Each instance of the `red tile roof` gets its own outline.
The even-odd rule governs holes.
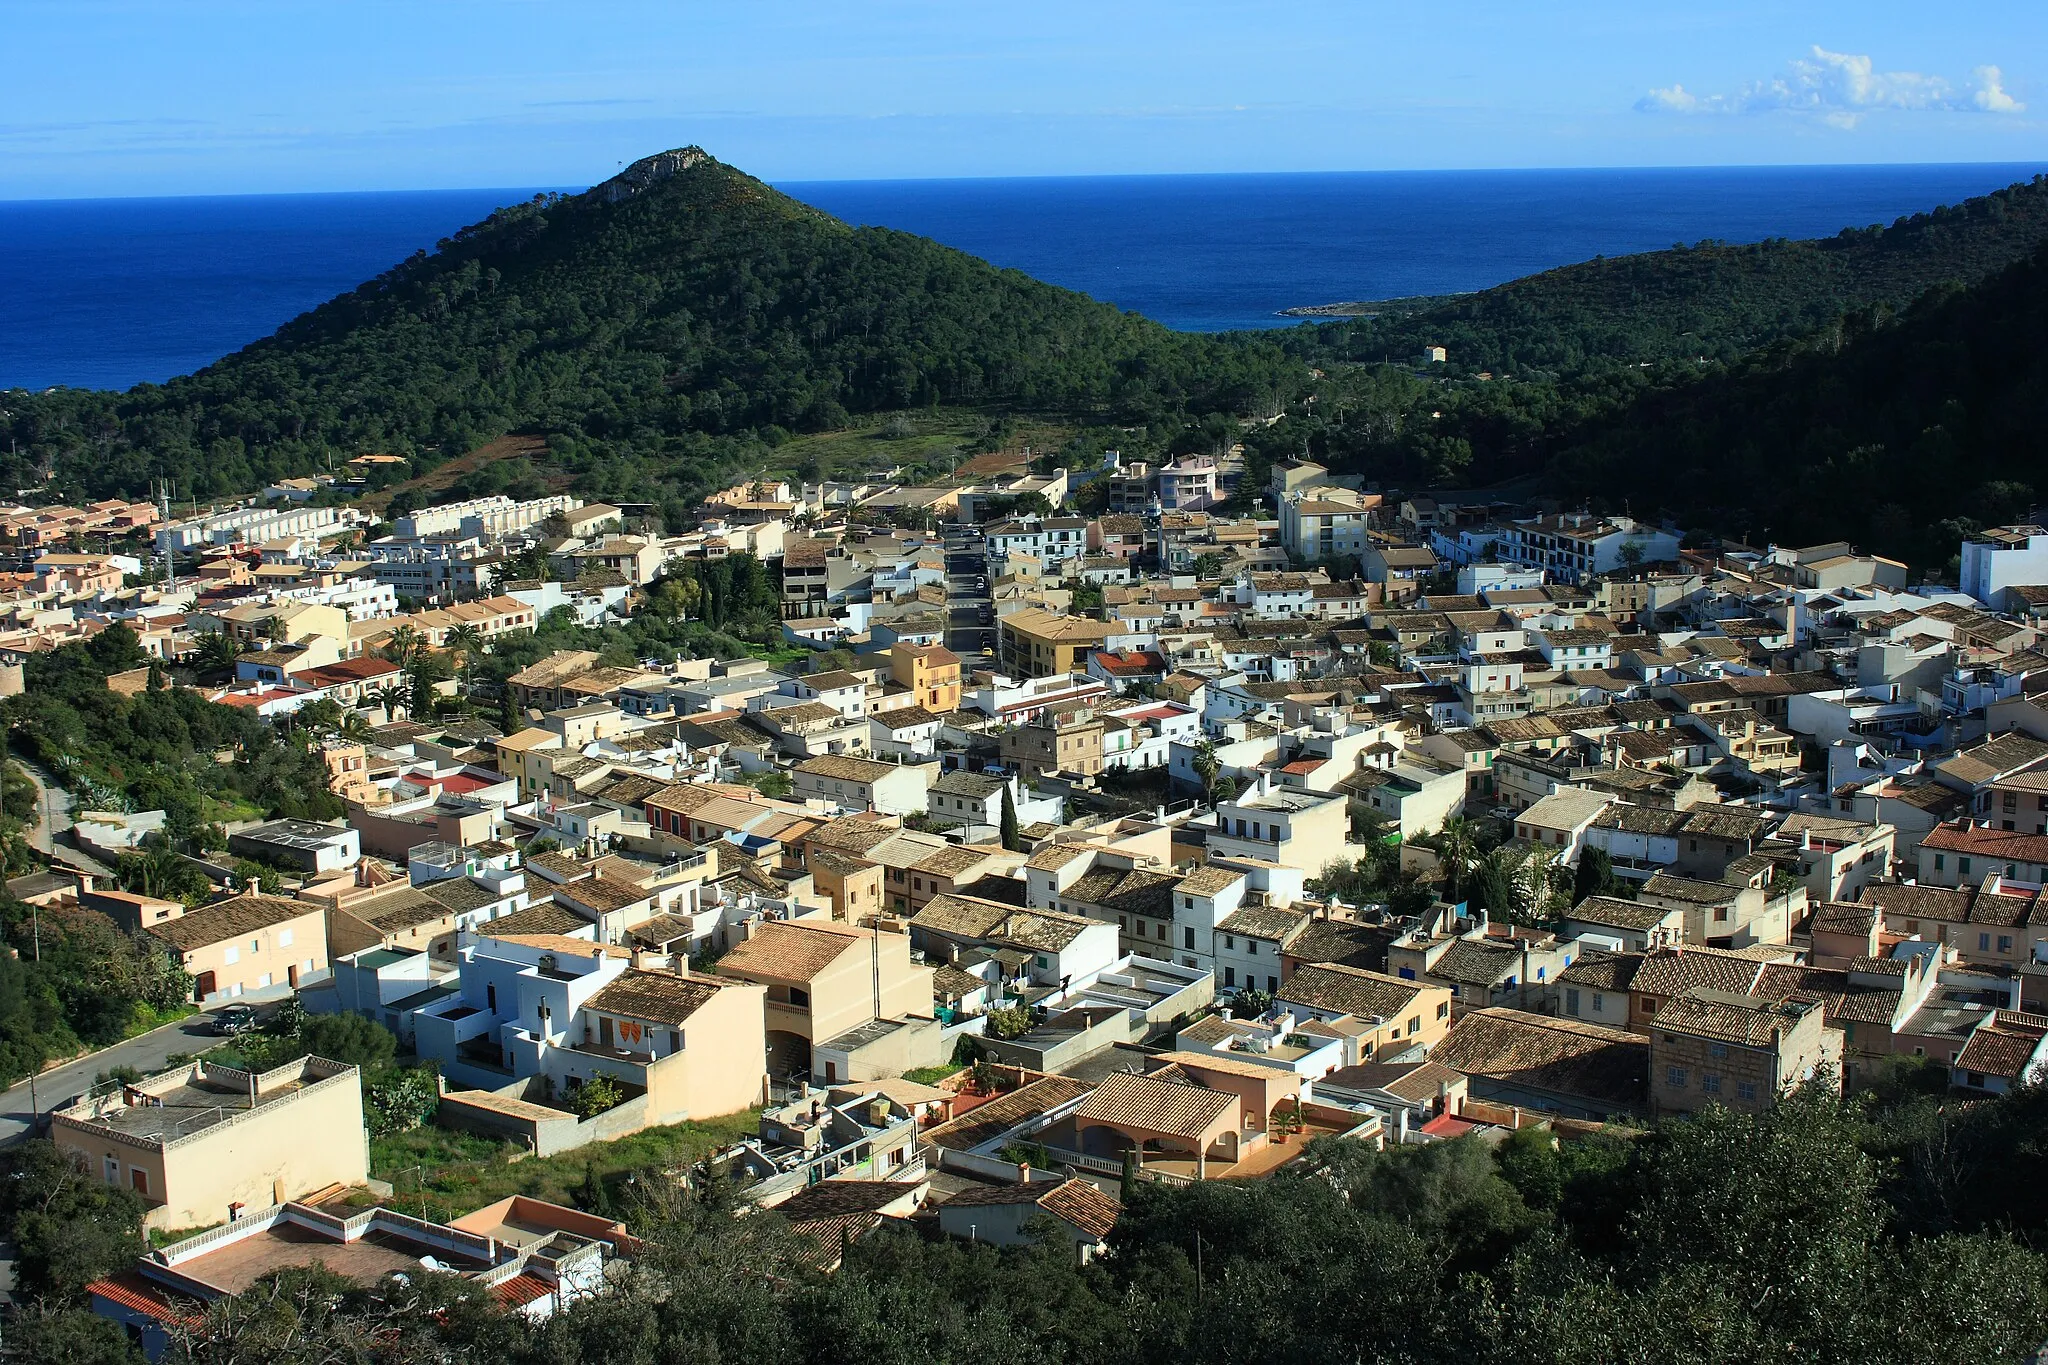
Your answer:
[[[553,1286],[546,1281],[532,1275],[520,1274],[491,1287],[494,1297],[502,1304],[508,1307],[523,1307],[553,1293]]]

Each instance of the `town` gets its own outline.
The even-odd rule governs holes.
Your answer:
[[[1567,1148],[1680,1114],[1768,1112],[1796,1092],[1914,1083],[1964,1104],[2023,1090],[2048,1069],[2048,528],[2017,524],[1970,535],[1946,584],[1852,544],[1745,544],[1540,499],[1380,488],[1302,459],[1255,463],[1234,446],[1160,462],[984,455],[941,484],[764,474],[707,497],[688,521],[573,496],[370,499],[382,456],[178,518],[166,501],[5,508],[0,694],[32,703],[59,658],[70,688],[228,708],[303,747],[326,786],[295,805],[157,807],[31,734],[15,750],[34,788],[7,891],[47,936],[84,924],[143,946],[220,1038],[138,1068],[112,1043],[94,1084],[39,1092],[24,1132],[139,1208],[148,1243],[82,1291],[153,1360],[206,1329],[208,1306],[313,1262],[359,1286],[424,1265],[462,1277],[529,1322],[612,1292],[643,1247],[628,1203],[485,1189],[465,1208],[453,1168],[596,1171],[608,1151],[678,1132],[656,1179],[784,1217],[824,1275],[877,1230],[1100,1257],[1137,1189],[1267,1181],[1348,1142],[1375,1150],[1539,1140]]]

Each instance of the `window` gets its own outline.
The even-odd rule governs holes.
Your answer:
[[[1757,1093],[1755,1083],[1750,1081],[1738,1081],[1737,1092],[1739,1098],[1745,1101],[1754,1101]]]
[[[1708,1055],[1715,1060],[1727,1058],[1728,1050],[1725,1044],[1717,1043],[1711,1043],[1708,1047]]]
[[[106,1183],[117,1186],[119,1179],[119,1162],[114,1156],[106,1156],[104,1160],[103,1172]]]
[[[2006,935],[2000,935],[1997,942],[1997,951],[2002,954],[2011,953],[2013,942],[2011,937]]]
[[[277,946],[282,947],[292,946],[294,939],[293,930],[287,928],[279,931],[277,937]]]
[[[1681,1089],[1686,1088],[1688,1076],[1686,1068],[1668,1066],[1666,1082],[1668,1088]]]
[[[1701,1089],[1704,1093],[1717,1094],[1721,1091],[1721,1078],[1718,1074],[1708,1073],[1703,1073],[1701,1080]]]
[[[1155,935],[1158,940],[1163,942],[1166,938],[1166,926],[1163,922],[1155,926]]]
[[[1960,875],[1968,875],[1971,870],[1971,859],[1964,857],[1959,857],[1958,862],[1958,871]]]
[[[1408,1022],[1406,1033],[1411,1036],[1419,1032],[1421,1025],[1421,1020],[1420,1016],[1413,1016]]]
[[[1594,992],[1592,999],[1592,1012],[1596,1013],[1600,1013],[1604,1012],[1604,994],[1599,992]]]
[[[1566,1013],[1577,1017],[1581,1012],[1580,991],[1575,988],[1568,988],[1565,993]]]
[[[145,1196],[149,1194],[149,1185],[147,1172],[140,1168],[130,1168],[131,1184],[134,1191]]]
[[[1987,933],[1980,933],[1979,938],[1979,951],[1988,951],[1990,947],[1990,942],[1991,936]]]
[[[225,965],[233,965],[239,961],[239,949],[233,946],[228,946],[223,949],[223,961]]]
[[[1225,935],[1225,947],[1229,950],[1234,950],[1236,946],[1233,935]]]
[[[1416,979],[1416,974],[1414,969],[1409,967],[1403,967],[1399,969],[1398,975],[1400,979],[1408,980],[1412,980]]]
[[[1183,896],[1183,902],[1184,908],[1191,910],[1194,908],[1194,899],[1190,896]]]
[[[1196,946],[1196,932],[1193,926],[1184,926],[1184,947],[1191,949]]]

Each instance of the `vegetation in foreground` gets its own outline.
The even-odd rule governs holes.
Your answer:
[[[540,1185],[542,1196],[611,1200],[649,1247],[628,1281],[535,1327],[496,1311],[475,1287],[429,1275],[361,1290],[310,1272],[285,1275],[211,1311],[174,1360],[560,1361],[953,1362],[963,1357],[1126,1365],[1166,1362],[1752,1362],[1765,1359],[1888,1365],[2019,1360],[2048,1336],[2048,1153],[2041,1144],[2048,1094],[2034,1090],[1957,1109],[1938,1092],[1943,1074],[1905,1066],[1878,1092],[1847,1101],[1808,1091],[1760,1117],[1722,1111],[1564,1142],[1531,1128],[1492,1148],[1471,1139],[1384,1151],[1327,1138],[1310,1145],[1304,1163],[1263,1182],[1133,1186],[1107,1256],[1084,1268],[1052,1245],[1009,1251],[882,1231],[851,1243],[836,1274],[818,1273],[819,1248],[772,1214],[734,1218],[728,1189],[686,1194],[652,1170],[677,1152],[639,1150],[650,1166],[636,1180]],[[79,1308],[78,1287],[136,1254],[133,1197],[78,1175],[42,1143],[8,1154],[0,1217],[23,1251],[24,1285],[41,1300],[15,1328],[12,1343],[34,1360],[129,1361],[127,1344]]]

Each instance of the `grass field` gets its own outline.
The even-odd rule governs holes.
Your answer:
[[[775,450],[773,472],[792,473],[814,461],[826,479],[885,474],[890,468],[923,465],[942,475],[956,465],[975,458],[970,449],[993,428],[989,415],[967,409],[940,409],[902,414],[879,414],[864,418],[854,427],[796,438]],[[1051,420],[1015,417],[1002,444],[1005,451],[1021,454],[1027,445],[1035,455],[1055,451],[1076,433],[1074,425]]]

